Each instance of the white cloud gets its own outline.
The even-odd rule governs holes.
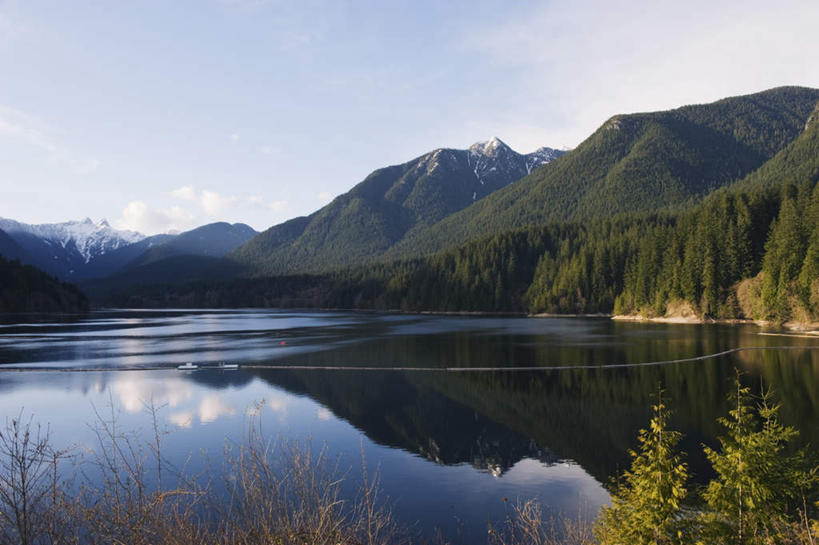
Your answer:
[[[166,232],[174,230],[181,231],[192,228],[194,220],[194,216],[179,206],[173,206],[168,209],[151,208],[144,201],[131,201],[124,208],[119,219],[115,223],[117,228],[137,231],[150,234]]]
[[[287,397],[277,397],[275,398],[271,398],[266,400],[266,404],[270,410],[276,413],[286,413],[291,400]]]
[[[191,185],[185,185],[170,192],[172,196],[179,199],[191,202],[197,202],[205,213],[212,215],[217,215],[225,209],[235,205],[241,201],[237,196],[226,196],[211,190],[204,190],[197,193],[196,189]],[[246,200],[252,204],[257,204],[256,199],[261,199],[261,197],[252,196]]]
[[[205,190],[201,192],[200,200],[201,206],[206,213],[213,215],[217,214],[224,209],[237,203],[239,198],[232,196],[224,196],[214,191]]]
[[[260,195],[252,195],[248,197],[247,198],[247,202],[252,205],[257,206],[261,206],[264,202],[264,198]]]
[[[123,377],[118,379],[110,387],[127,413],[135,413],[145,410],[147,404],[153,403],[157,407],[165,405],[173,408],[186,401],[192,396],[192,388],[185,382],[178,379],[149,379],[138,377],[133,374],[123,374]]]
[[[200,421],[203,423],[213,422],[221,416],[226,415],[232,415],[236,412],[234,407],[221,400],[219,396],[215,395],[208,395],[201,400],[198,411]]]
[[[167,419],[173,424],[179,427],[184,428],[190,428],[192,424],[193,417],[194,415],[192,411],[181,411],[170,414]]]
[[[274,211],[280,212],[286,209],[288,204],[287,201],[279,200],[274,200],[269,203],[267,207]]]
[[[194,189],[192,185],[186,185],[188,186],[183,186],[171,192],[171,195],[177,198],[189,201],[193,201],[196,200],[196,194]]]
[[[325,408],[320,408],[318,409],[317,410],[317,419],[321,421],[329,421],[332,417],[332,412]]]
[[[323,191],[317,194],[317,199],[323,203],[327,203],[331,201],[332,197],[331,193],[327,191]]]
[[[232,133],[229,137],[230,140],[235,143],[236,142],[238,142],[240,138],[240,135],[237,133]]]

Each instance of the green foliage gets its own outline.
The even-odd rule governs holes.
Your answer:
[[[456,149],[430,153],[401,165],[378,169],[347,193],[310,216],[274,226],[234,252],[231,257],[263,274],[321,273],[386,260],[409,259],[460,246],[507,231],[558,222],[579,222],[621,214],[686,211],[717,189],[737,183],[776,156],[792,179],[801,179],[814,170],[803,165],[816,163],[814,143],[808,138],[793,146],[819,100],[819,90],[794,87],[783,87],[751,95],[728,98],[714,103],[680,108],[668,111],[614,116],[574,150],[518,180],[476,184],[472,168]],[[773,166],[754,181],[744,182],[748,189],[766,189],[781,182],[781,168]],[[714,305],[715,285],[709,283],[705,292],[708,311]],[[570,297],[566,304],[583,306],[581,299]]]
[[[229,280],[230,275],[244,274],[241,266],[219,265],[225,271],[208,275],[201,266],[189,275],[196,283],[175,287],[187,275],[141,275],[136,281],[154,280],[157,286],[108,292],[106,303],[133,306],[310,306],[336,308],[549,313],[603,313],[808,321],[819,317],[819,121],[806,122],[819,91],[787,88],[674,111],[614,118],[576,150],[468,208],[483,212],[460,225],[473,241],[457,247],[410,259],[392,260],[388,257],[402,254],[392,235],[382,240],[384,222],[400,222],[403,213],[361,214],[384,194],[403,202],[405,185],[433,183],[424,171],[403,166],[378,171],[352,192],[310,218],[299,218],[274,228],[238,252],[256,251],[241,262],[277,255],[283,260],[268,270],[279,270],[288,259],[310,266],[319,262],[328,272],[318,275]],[[595,214],[575,214],[592,179],[650,180],[669,169],[707,192],[714,188],[703,180],[718,170],[696,170],[704,164],[720,163],[703,158],[715,148],[707,147],[694,151],[654,144],[674,133],[695,148],[701,137],[712,144],[731,136],[738,148],[758,157],[774,157],[736,186],[713,191],[694,207],[676,206],[676,211],[627,213],[607,217],[529,225],[549,217],[583,217]],[[593,202],[602,216],[623,209],[611,204],[630,191],[613,184]],[[295,242],[311,232],[342,257],[340,261],[325,253],[314,253],[311,244]],[[437,238],[436,232],[422,229],[424,244],[417,252],[450,245],[459,238]],[[545,198],[535,179],[552,180],[561,191]],[[528,225],[516,230],[497,232],[509,225]],[[373,261],[373,255],[386,251],[383,261]],[[488,213],[490,202],[504,209]],[[683,156],[689,158],[685,168],[679,166]],[[498,233],[474,240],[482,232]],[[406,183],[394,186],[396,175]],[[279,255],[277,248],[294,247]],[[525,202],[538,206],[521,209]],[[342,265],[356,262],[357,269]]]
[[[625,213],[663,210],[676,211],[687,209],[716,189],[738,183],[775,156],[777,160],[759,180],[744,182],[746,189],[767,189],[781,182],[783,170],[793,180],[806,178],[819,167],[816,151],[819,138],[815,129],[795,146],[790,145],[801,135],[819,97],[818,90],[793,87],[784,87],[746,96],[729,98],[710,104],[684,107],[675,110],[613,117],[574,150],[517,182],[427,228],[409,234],[387,253],[388,257],[398,258],[448,248],[489,234],[536,224],[561,221],[579,221]]]
[[[640,444],[638,452],[631,451],[632,460],[631,469],[623,474],[622,479],[612,491],[612,506],[602,508],[595,532],[601,545],[618,545],[627,543],[637,545],[685,543],[685,524],[680,513],[682,503],[687,493],[685,486],[688,475],[687,466],[675,449],[681,437],[679,433],[668,429],[669,412],[662,400],[662,391],[657,403],[653,408],[654,414],[648,429],[640,430],[638,438]]]
[[[770,392],[764,392],[757,401],[751,396],[749,388],[742,386],[737,376],[736,389],[731,398],[733,406],[729,417],[719,419],[727,434],[720,438],[720,451],[705,447],[705,452],[717,475],[708,485],[703,494],[709,508],[703,515],[705,536],[713,543],[786,543],[783,529],[798,522],[797,508],[801,507],[804,496],[815,482],[814,476],[807,471],[804,453],[788,454],[787,447],[797,434],[794,428],[782,425],[778,418],[779,406],[772,403]]]
[[[656,405],[649,429],[639,431],[640,449],[631,453],[633,459],[630,470],[624,473],[612,492],[611,506],[601,509],[594,531],[601,545],[646,544],[771,545],[806,544],[815,543],[817,526],[815,518],[819,504],[815,504],[819,474],[819,466],[811,468],[804,451],[795,451],[792,444],[798,435],[794,428],[782,424],[779,418],[780,406],[774,403],[770,389],[757,397],[752,396],[749,388],[742,385],[737,373],[733,391],[729,396],[729,416],[717,419],[725,431],[718,450],[704,446],[704,452],[716,476],[702,489],[704,504],[682,504],[686,499],[685,487],[688,471],[676,449],[679,433],[668,431],[668,412],[661,401]]]
[[[404,237],[438,222],[527,174],[526,157],[517,154],[503,143],[479,159],[469,150],[436,150],[405,163],[376,170],[351,190],[309,216],[292,220],[269,229],[234,252],[232,258],[257,270],[259,274],[314,273],[369,263],[380,257]],[[478,167],[476,161],[496,159],[498,168],[487,169],[478,181],[476,177]]]
[[[61,282],[42,271],[30,265],[24,265],[17,261],[8,261],[0,256],[0,312],[82,312],[88,310],[88,302],[85,296],[73,285]]]

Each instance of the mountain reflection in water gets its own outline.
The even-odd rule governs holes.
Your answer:
[[[38,420],[51,423],[55,441],[84,445],[92,440],[87,424],[111,401],[120,412],[124,429],[147,429],[146,402],[159,407],[169,430],[166,453],[183,461],[199,450],[218,458],[226,440],[240,441],[250,414],[260,414],[269,432],[319,442],[354,466],[364,455],[371,466],[380,468],[384,488],[402,519],[430,536],[436,527],[467,540],[485,535],[487,521],[500,521],[509,509],[503,498],[539,498],[551,513],[594,512],[608,498],[601,484],[627,465],[638,431],[648,420],[652,398],[661,384],[675,411],[673,425],[686,435],[682,443],[697,481],[710,475],[700,444],[714,444],[719,431],[715,419],[727,413],[726,396],[737,367],[756,390],[763,384],[772,387],[783,402],[782,419],[800,430],[802,443],[819,441],[819,351],[806,350],[743,352],[699,362],[637,368],[475,373],[256,369],[181,373],[173,368],[183,362],[330,366],[335,365],[442,367],[606,364],[668,360],[716,352],[737,346],[813,346],[814,339],[759,336],[754,326],[626,324],[603,319],[549,319],[419,316],[342,313],[288,313],[252,311],[190,312],[124,312],[94,313],[90,319],[66,323],[10,323],[0,326],[0,362],[7,365],[56,368],[166,366],[167,371],[0,373],[0,406],[5,416],[16,416],[22,407]]]

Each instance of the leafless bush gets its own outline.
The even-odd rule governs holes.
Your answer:
[[[244,440],[226,449],[222,484],[218,488],[203,476],[172,465],[163,455],[162,445],[164,434],[156,414],[161,409],[146,403],[154,433],[146,440],[121,428],[112,402],[105,413],[97,412],[93,430],[97,445],[85,458],[52,449],[50,432],[20,417],[9,420],[0,432],[0,544],[45,545],[199,545],[404,545],[416,540],[397,523],[381,491],[378,471],[370,472],[362,452],[359,494],[347,500],[341,490],[347,474],[324,448],[314,449],[312,444],[265,437],[259,418],[250,419]],[[502,530],[489,529],[490,545],[587,545],[593,543],[588,523],[559,520],[546,521],[537,502],[530,501],[516,505]],[[77,474],[78,483],[61,480],[65,472]]]
[[[16,418],[7,419],[4,427],[0,432],[0,539],[2,543],[28,545],[38,543],[63,543],[62,539],[56,536],[64,534],[70,519],[65,516],[63,488],[60,482],[61,465],[68,455],[68,451],[56,451],[50,445],[50,430],[34,424],[30,417],[25,421],[22,410]]]
[[[489,545],[591,545],[596,543],[593,536],[591,525],[580,516],[575,520],[564,518],[546,520],[541,505],[536,500],[528,500],[514,505],[502,528],[498,529],[490,527],[489,532]]]

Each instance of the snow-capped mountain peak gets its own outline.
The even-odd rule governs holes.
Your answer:
[[[82,258],[85,263],[96,257],[125,245],[137,242],[146,237],[140,233],[132,231],[115,229],[104,219],[97,223],[89,218],[79,221],[71,221],[59,223],[34,225],[22,223],[10,219],[0,218],[0,229],[10,234],[21,233],[38,237],[52,246],[56,245],[68,251],[76,251]]]
[[[497,137],[492,137],[490,140],[476,143],[469,147],[467,160],[476,177],[477,182],[482,186],[489,184],[490,191],[495,189],[511,180],[516,180],[530,173],[537,167],[547,163],[565,153],[548,147],[543,147],[530,154],[519,154]],[[477,191],[473,196],[473,201],[487,192]]]
[[[492,157],[501,153],[510,152],[514,153],[514,151],[505,143],[497,137],[492,137],[490,140],[482,142],[478,142],[469,147],[469,150],[472,154]]]

